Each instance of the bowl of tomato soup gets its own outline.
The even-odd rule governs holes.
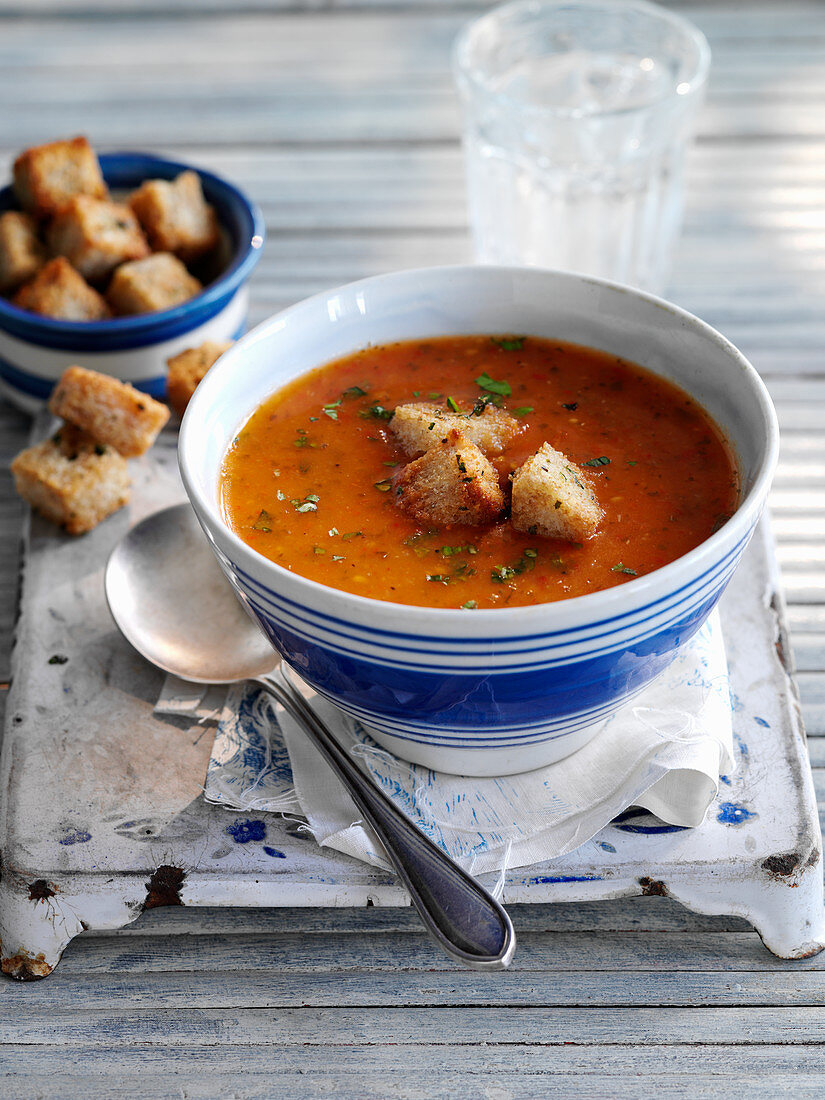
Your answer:
[[[577,750],[654,679],[706,620],[742,555],[764,504],[778,453],[776,413],[758,375],[739,352],[711,327],[667,302],[621,286],[567,273],[477,266],[402,272],[369,279],[310,298],[268,320],[230,349],[198,388],[182,424],[179,455],[186,492],[228,578],[276,649],[310,685],[363,724],[379,743],[402,758],[440,770],[470,775],[507,774],[542,766]]]

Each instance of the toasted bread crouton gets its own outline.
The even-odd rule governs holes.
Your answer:
[[[12,300],[18,307],[53,318],[74,321],[94,321],[107,318],[111,315],[105,300],[83,278],[64,257],[56,257],[41,268],[32,280],[21,287]]]
[[[71,140],[54,142],[25,150],[14,162],[13,172],[15,193],[24,209],[38,217],[45,217],[54,213],[74,195],[84,194],[103,199],[108,193],[96,155],[85,137],[78,137]]]
[[[169,309],[189,299],[201,291],[202,284],[189,273],[181,261],[169,252],[159,252],[140,260],[124,263],[114,271],[107,293],[107,299],[115,314],[122,315],[131,315]]]
[[[173,181],[149,180],[130,196],[128,201],[144,229],[154,250],[173,253],[188,262],[204,254],[217,245],[219,232],[217,217],[213,207],[205,202],[199,176],[194,171],[186,170]]]
[[[583,541],[595,533],[603,517],[603,513],[582,470],[545,442],[537,453],[525,462],[512,476],[512,522],[515,529],[546,537]]]
[[[232,346],[232,341],[224,342],[208,341],[197,347],[186,349],[167,361],[169,370],[167,380],[167,399],[172,408],[179,416],[183,416],[185,409],[197,386],[217,359]]]
[[[476,445],[486,454],[495,456],[500,454],[521,429],[519,422],[507,412],[487,403],[480,414],[471,413],[466,415],[449,413],[434,404],[423,402],[398,406],[388,426],[400,448],[409,456],[422,453],[442,438],[447,431],[455,428],[468,440]]]
[[[66,370],[54,390],[49,402],[50,411],[86,431],[101,443],[109,445],[126,458],[143,454],[152,444],[170,415],[167,407],[128,384],[103,374],[77,366],[72,366]]]
[[[120,263],[149,256],[150,249],[136,218],[128,206],[85,195],[78,195],[71,198],[54,217],[47,231],[47,241],[54,254],[65,256],[84,277],[91,282],[105,280]]]
[[[11,465],[17,492],[46,518],[63,526],[69,534],[82,534],[129,501],[129,480],[126,460],[112,448],[107,447],[72,425],[64,425],[51,439],[23,451],[16,456]]]
[[[403,468],[394,479],[396,498],[401,507],[421,523],[440,525],[462,524],[475,525],[493,522],[504,508],[504,497],[500,488],[496,471],[477,446],[455,429],[451,430],[421,456]]]
[[[0,292],[7,293],[33,277],[46,261],[46,250],[38,238],[36,224],[30,216],[24,213],[10,210],[0,215]]]

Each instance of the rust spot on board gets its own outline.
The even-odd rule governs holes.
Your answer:
[[[161,865],[152,875],[150,879],[146,884],[147,896],[143,906],[143,910],[165,906],[179,906],[184,904],[180,896],[180,890],[186,877],[183,869],[169,865]]]
[[[783,879],[790,877],[795,873],[802,863],[802,858],[798,852],[792,852],[768,857],[762,861],[761,866],[768,874],[776,878]],[[786,885],[798,885],[795,883],[786,883]]]
[[[31,955],[24,950],[12,957],[4,958],[0,962],[0,968],[3,973],[14,979],[21,981],[35,981],[47,977],[52,971],[52,967],[45,961],[45,957],[42,952],[35,956]]]
[[[36,903],[42,901],[46,901],[55,896],[57,891],[45,879],[37,879],[28,885],[29,895],[29,900]]]
[[[643,877],[638,880],[641,887],[641,892],[643,896],[659,896],[668,897],[668,892],[666,885],[663,881],[651,879],[650,877]]]

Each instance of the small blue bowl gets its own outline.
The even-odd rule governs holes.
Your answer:
[[[248,306],[247,282],[259,258],[265,235],[262,212],[240,189],[216,175],[193,166],[143,153],[124,152],[100,155],[102,173],[112,193],[131,191],[148,179],[172,179],[188,168],[198,172],[206,199],[215,207],[228,251],[228,262],[220,275],[193,298],[169,310],[92,322],[76,322],[49,318],[15,307],[10,301],[0,298],[0,390],[14,403],[33,413],[47,400],[56,381],[67,367],[76,363],[130,383],[156,397],[165,394],[166,359],[206,340],[234,340],[245,332]],[[11,186],[0,190],[0,212],[18,206]]]

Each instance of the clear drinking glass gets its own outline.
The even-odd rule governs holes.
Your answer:
[[[681,17],[641,0],[518,0],[479,17],[459,34],[454,51],[454,70],[464,107],[464,137],[470,219],[477,261],[489,263],[544,266],[585,272],[661,293],[681,221],[683,157],[708,74],[711,51],[703,34]]]

